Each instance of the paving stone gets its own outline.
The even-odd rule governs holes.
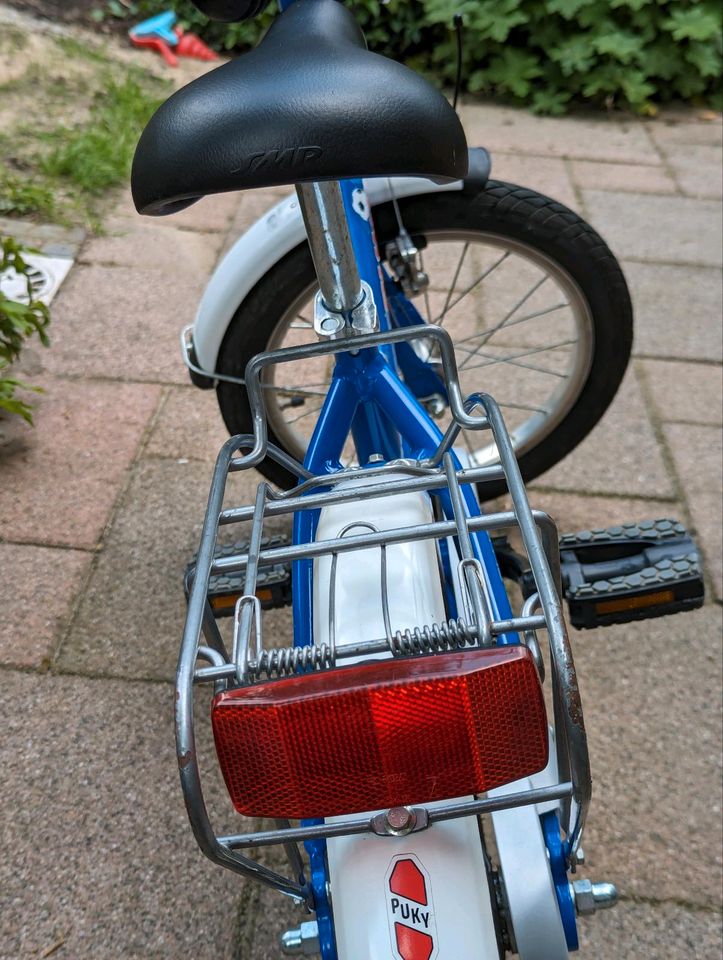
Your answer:
[[[615,882],[623,895],[715,906],[721,902],[721,650],[721,610],[710,604],[701,610],[649,621],[574,633],[572,640],[590,747],[594,794],[583,844],[586,855],[585,875]]]
[[[0,607],[2,614],[0,625],[0,663],[24,667],[40,667],[48,662],[64,627],[67,623],[78,591],[82,584],[91,559],[89,554],[77,550],[53,549],[43,547],[0,543]]]
[[[57,661],[61,670],[137,678],[168,679],[174,676],[185,616],[183,580],[187,564],[197,550],[212,474],[210,463],[147,460],[139,464],[84,595],[75,620]],[[246,475],[236,474],[229,482],[229,504],[240,505],[252,502],[258,476],[250,470]],[[289,610],[269,611],[264,620],[268,637],[278,636],[283,644],[292,642]],[[248,538],[250,532],[247,524],[228,530],[228,540]],[[268,525],[269,534],[288,530],[288,523],[282,518]]]
[[[574,209],[579,206],[573,186],[565,162],[557,158],[528,156],[503,153],[497,153],[493,158],[492,177],[498,179],[518,184],[538,191]]]
[[[689,114],[682,123],[678,117],[670,123],[663,117],[658,121],[648,123],[647,128],[653,138],[664,150],[671,144],[683,144],[689,147],[701,145],[723,146],[723,125],[719,119],[715,121],[702,121],[691,118]]]
[[[203,281],[213,269],[220,250],[221,236],[217,234],[198,234],[190,231],[159,226],[154,219],[136,217],[114,217],[104,223],[104,233],[90,240],[84,247],[80,258],[82,262],[134,267],[151,263],[155,269],[165,271],[169,277],[176,273],[199,275]]]
[[[685,960],[711,960],[721,955],[721,916],[715,911],[693,911],[674,904],[657,904],[621,902],[614,909],[577,921],[580,940],[580,957],[584,960]]]
[[[563,460],[536,480],[533,485],[591,493],[609,493],[622,496],[629,494],[646,497],[672,497],[673,488],[666,471],[634,372],[629,370],[614,401],[598,424],[583,442]]]
[[[666,422],[678,421],[717,425],[723,423],[723,372],[720,366],[711,364],[650,360],[638,361],[660,419]]]
[[[186,387],[170,387],[158,415],[144,452],[144,456],[150,456],[179,459],[186,458],[214,463],[221,447],[229,435],[219,411],[215,390],[202,390],[190,385]]]
[[[178,781],[172,726],[172,690],[166,686],[4,672],[2,704],[4,799],[1,811],[3,855],[0,865],[0,957],[5,960],[46,955],[52,945],[63,941],[56,955],[81,960],[172,960],[191,955],[200,960],[231,960],[237,900],[244,881],[207,860],[196,846],[185,812]],[[229,805],[210,762],[206,774],[211,810],[227,810]],[[201,737],[201,752],[207,757],[207,738]]]
[[[710,579],[714,596],[723,601],[723,540],[720,491],[713,493],[707,492],[694,494],[688,501],[688,508],[698,543],[702,546],[704,558],[704,568]]]
[[[695,527],[695,531],[702,548],[708,571],[712,578],[716,595],[723,599],[723,580],[721,568],[722,543],[721,530],[721,466],[723,455],[721,448],[721,431],[718,427],[675,424],[665,424],[663,430]]]
[[[148,217],[136,213],[129,188],[123,193],[115,212],[117,216],[139,216],[160,226],[205,232],[216,232],[225,233],[240,201],[240,192],[215,194],[204,197],[184,210],[170,215],[158,217]]]
[[[240,203],[231,222],[226,244],[227,248],[231,246],[240,235],[245,232],[260,218],[281,200],[293,193],[293,187],[282,187],[242,191],[240,195]]]
[[[586,189],[583,194],[589,220],[608,242],[618,257],[642,260],[717,266],[721,264],[721,247],[723,239],[720,204],[713,201],[682,197],[667,197],[663,199],[648,195],[634,195]]]
[[[495,151],[618,162],[660,164],[660,158],[647,137],[642,123],[638,121],[622,121],[598,115],[568,117],[564,119],[532,116],[526,110],[494,105],[465,102],[462,106],[460,113],[469,144],[484,146],[492,152],[494,161]]]
[[[128,469],[135,456],[144,430],[160,398],[160,389],[149,385],[79,382],[42,378],[37,381],[47,392],[36,399],[35,428],[29,428],[19,418],[3,425],[0,443],[0,467],[4,481],[0,486],[0,528],[4,539],[91,548],[98,543]]]
[[[196,203],[184,210],[168,217],[160,218],[159,222],[190,230],[225,232],[238,207],[240,197],[238,192],[232,192],[207,196]]]
[[[668,173],[660,166],[613,163],[602,163],[591,161],[571,161],[570,166],[573,180],[578,188],[638,193],[671,194],[676,192],[676,185]]]
[[[64,227],[53,224],[39,224],[34,222],[0,217],[0,234],[12,236],[26,244],[37,249],[43,254],[47,256],[75,258],[86,235],[84,229],[79,227]]]
[[[250,906],[257,918],[255,924],[250,923],[242,930],[237,947],[238,953],[234,960],[279,960],[280,953],[279,942],[280,935],[286,930],[295,927],[308,918],[296,905],[269,888],[259,888],[254,901]]]
[[[53,305],[52,349],[43,355],[46,368],[54,372],[79,376],[187,383],[187,373],[180,354],[179,335],[182,328],[192,322],[205,284],[205,275],[176,271],[172,276],[166,271],[152,267],[113,267],[93,265],[75,267]]]
[[[664,146],[664,153],[683,191],[688,195],[700,197],[709,197],[719,199],[723,194],[723,159],[721,146],[713,145],[708,146],[698,145],[692,150],[690,144],[668,144]]]
[[[687,496],[692,497],[698,493],[718,493],[720,489],[722,456],[721,441],[721,433],[716,427],[700,425],[666,424],[663,429],[676,468]]]
[[[711,268],[668,266],[627,262],[623,265],[631,291],[635,316],[635,330],[634,353],[646,356],[720,361],[723,356],[723,338],[721,334],[720,319],[723,314],[723,303],[720,270]]]

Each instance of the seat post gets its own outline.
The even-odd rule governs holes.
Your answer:
[[[321,292],[321,298],[328,311],[348,317],[365,297],[356,261],[339,182],[335,181],[296,184],[296,189],[306,229],[310,249]]]

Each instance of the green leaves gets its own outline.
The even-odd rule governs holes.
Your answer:
[[[14,395],[19,388],[41,393],[40,388],[29,386],[16,378],[7,374],[11,364],[18,359],[24,342],[35,334],[46,347],[49,343],[47,328],[50,318],[47,306],[34,299],[26,262],[23,256],[25,248],[12,238],[3,236],[0,240],[0,274],[12,270],[26,281],[26,299],[22,302],[10,299],[0,290],[0,409],[22,416],[27,422],[32,424],[32,407]]]
[[[532,96],[531,110],[535,113],[541,114],[560,115],[566,112],[569,102],[572,98],[572,94],[565,91],[557,91],[550,89],[538,90]]]
[[[721,62],[720,0],[388,0],[344,0],[353,10],[372,49],[426,72],[435,83],[451,85],[454,81],[456,60],[451,28],[454,14],[461,13],[464,24],[463,79],[469,92],[487,91],[530,106],[538,113],[561,113],[573,102],[587,101],[600,106],[615,106],[643,113],[655,112],[657,102],[695,96],[712,100],[716,95]],[[175,0],[174,7],[182,20],[217,48],[243,50],[255,44],[276,14],[271,7],[253,21],[237,24],[209,23],[188,0]],[[167,0],[133,0],[139,16],[155,14],[168,5]]]
[[[28,424],[33,425],[32,407],[26,402],[15,396],[15,392],[19,388],[38,393],[44,392],[42,388],[31,386],[13,377],[5,376],[4,372],[8,365],[0,360],[0,408],[10,413],[20,415]]]
[[[550,57],[558,63],[564,76],[568,77],[576,73],[585,73],[593,64],[595,60],[595,52],[587,35],[583,34],[577,34],[565,39],[549,51]]]
[[[559,14],[566,19],[570,20],[576,17],[579,12],[585,8],[595,4],[596,0],[549,0],[546,4],[548,13]]]
[[[536,57],[523,51],[510,47],[505,47],[499,56],[492,58],[486,74],[488,81],[501,90],[510,92],[521,99],[526,98],[532,88],[531,81],[542,75],[542,69]]]
[[[692,6],[685,6],[673,4],[669,4],[673,9],[670,17],[664,21],[662,25],[664,29],[669,30],[676,41],[689,40],[702,41],[711,40],[719,36],[721,29],[720,11],[703,3],[698,3]]]
[[[701,77],[706,77],[719,78],[723,69],[723,60],[720,49],[716,49],[711,45],[700,42],[690,44],[684,54],[687,62],[693,65]]]
[[[593,37],[591,45],[598,54],[607,55],[622,63],[627,64],[638,60],[643,50],[643,43],[639,36],[627,32],[612,30],[607,30]]]

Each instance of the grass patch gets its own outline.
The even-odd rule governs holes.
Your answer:
[[[128,180],[132,158],[140,133],[155,109],[172,90],[171,82],[119,61],[70,37],[55,37],[29,55],[25,72],[0,86],[0,108],[11,109],[16,121],[7,122],[0,136],[0,216],[32,217],[68,225],[81,223],[95,230],[111,202],[114,189]]]
[[[95,63],[108,65],[111,62],[109,57],[105,54],[92,46],[85,44],[70,36],[59,36],[54,38],[55,45],[67,56],[73,59],[81,59]]]
[[[27,34],[21,29],[7,22],[0,33],[0,53],[12,53],[24,50],[28,42]]]
[[[63,178],[81,190],[97,195],[125,179],[128,175],[139,133],[161,101],[150,96],[137,80],[129,76],[121,84],[109,79],[102,93],[97,94],[90,111],[88,122],[69,131],[59,128],[42,138],[52,145],[46,154],[40,158],[40,169],[48,178]]]
[[[8,173],[0,172],[0,215],[20,216],[37,215],[47,219],[53,219],[55,215],[55,200],[52,189],[48,185]]]

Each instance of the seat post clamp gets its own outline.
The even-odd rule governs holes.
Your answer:
[[[313,324],[315,332],[320,338],[333,339],[363,335],[375,332],[378,327],[378,319],[372,291],[368,283],[361,280],[362,296],[358,304],[346,313],[329,309],[322,297],[321,291],[317,292],[314,302],[314,311]]]

